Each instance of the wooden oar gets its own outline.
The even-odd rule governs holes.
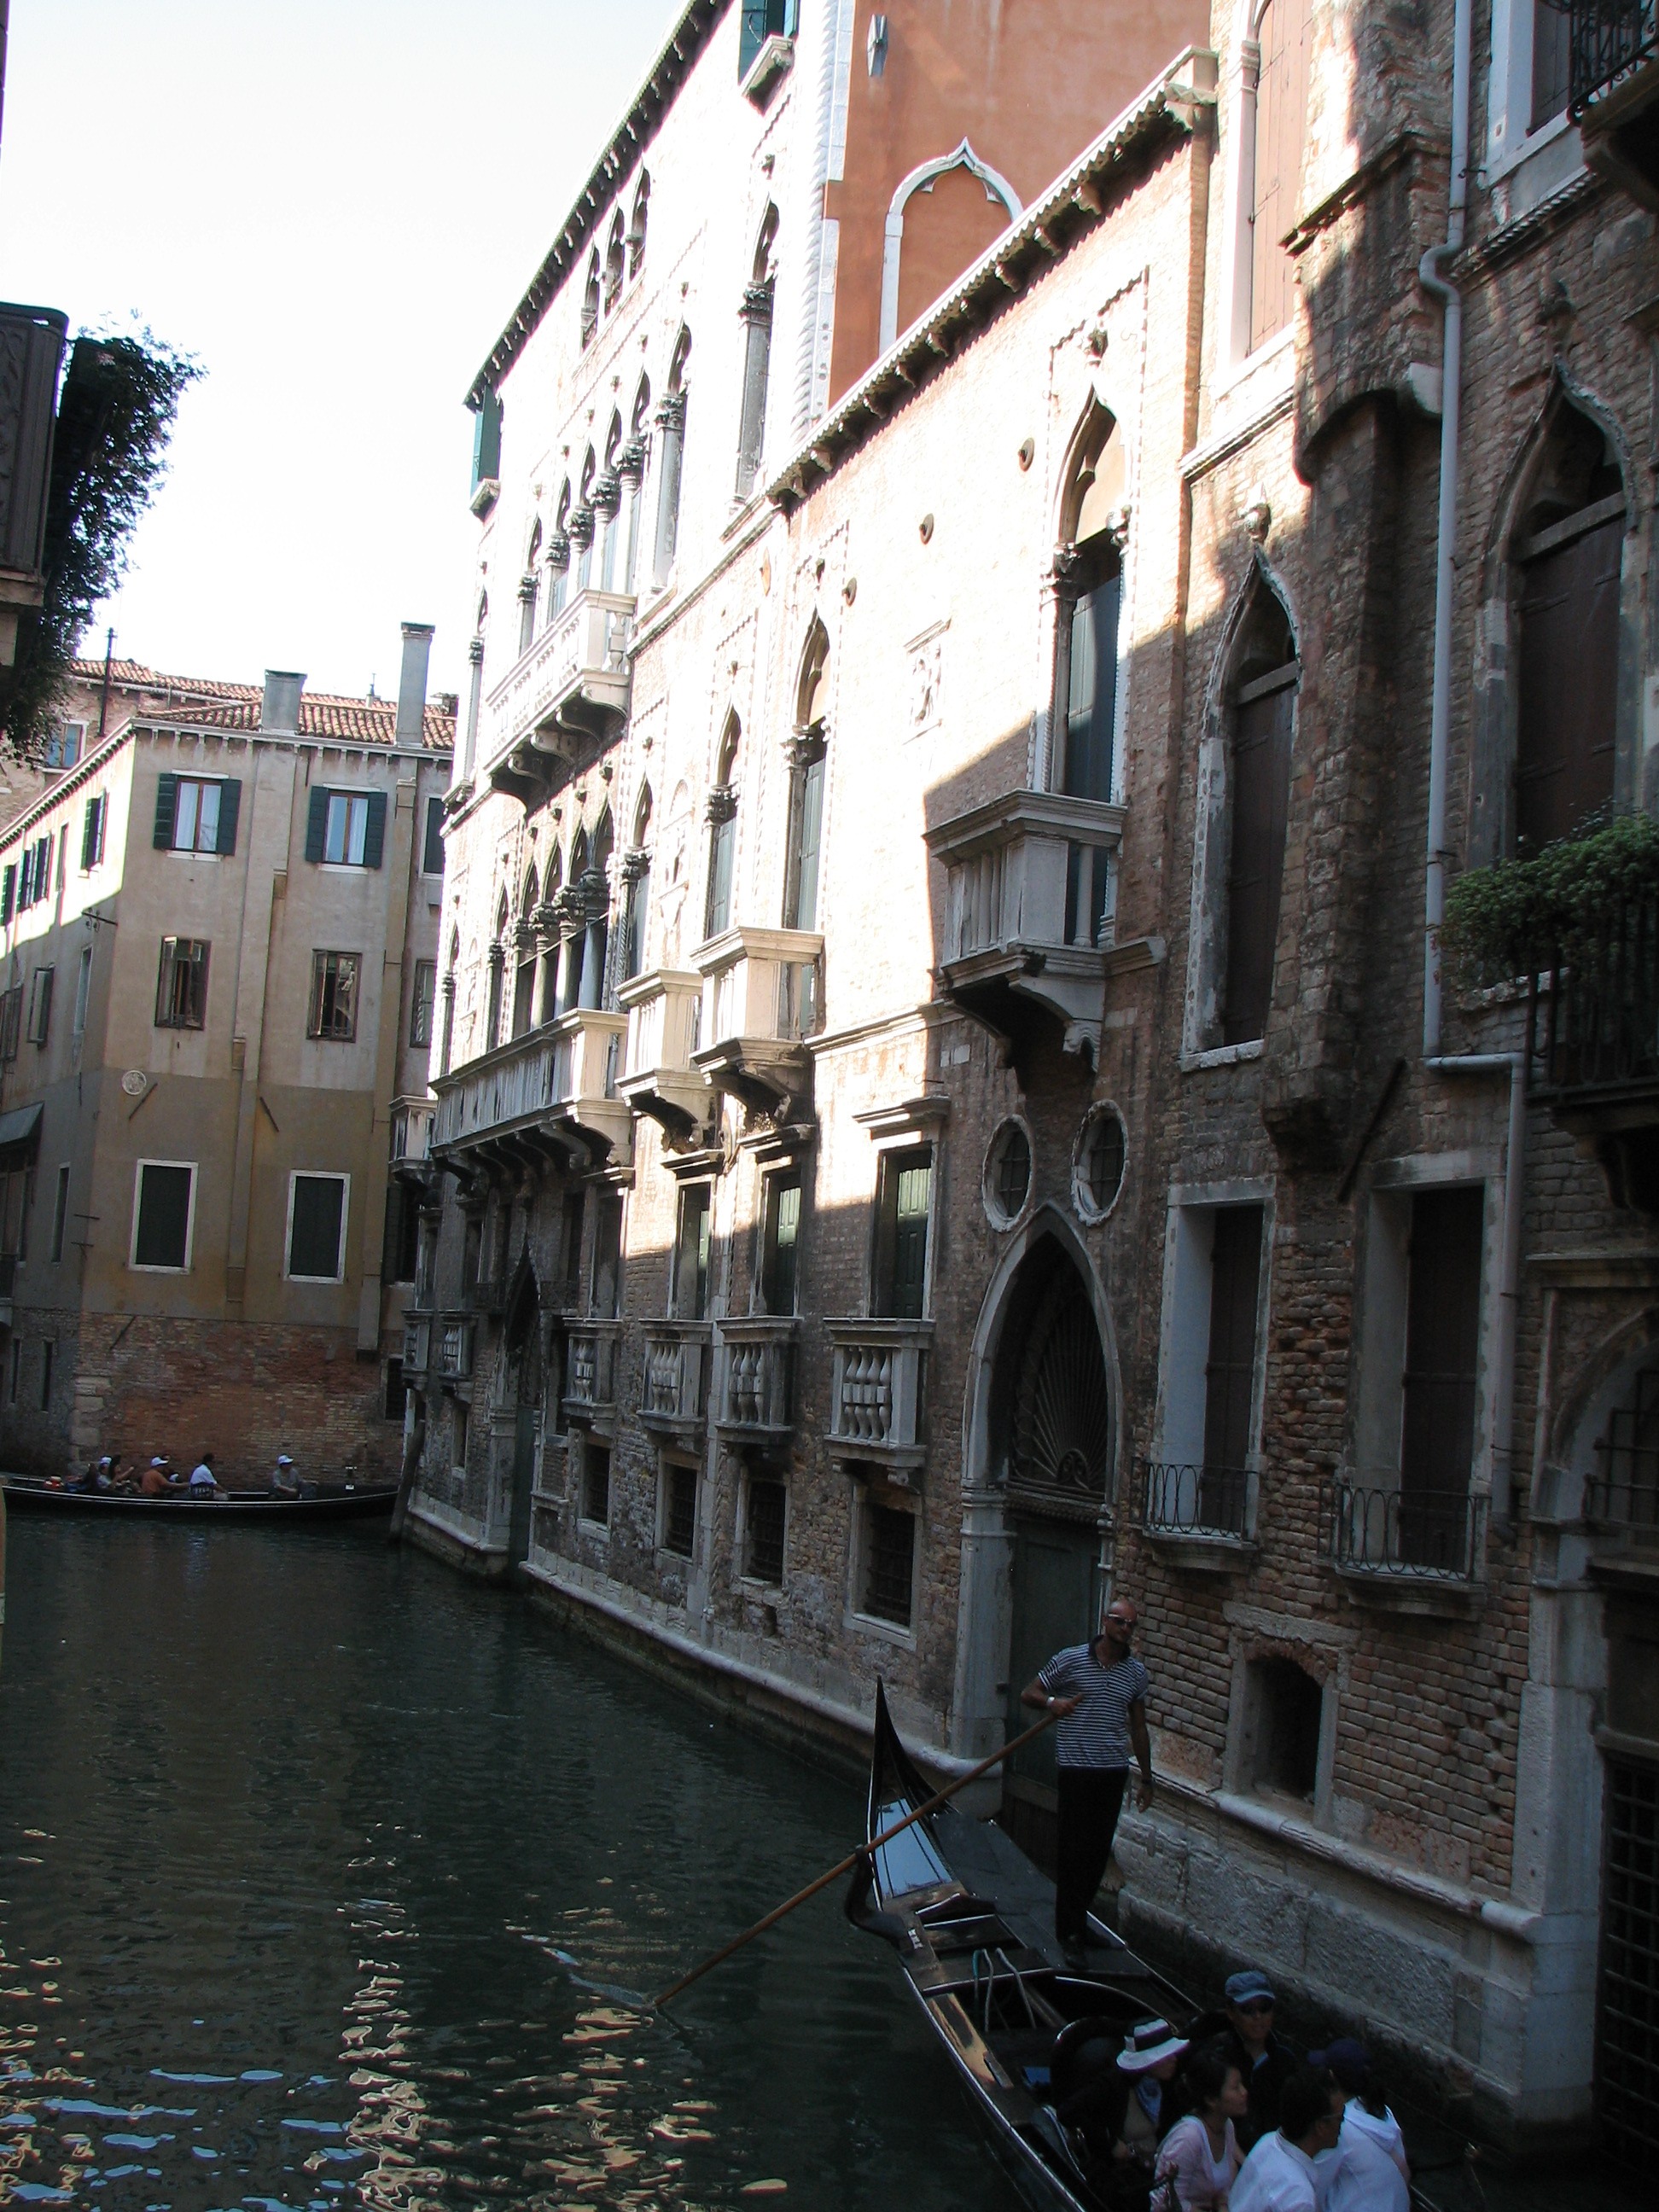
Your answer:
[[[1049,1712],[1030,1729],[965,1772],[916,1809],[847,1856],[663,1990],[653,2002],[659,2009],[707,1973],[833,1882],[851,1871],[858,1861],[887,1844],[918,1821],[932,1814],[956,1794],[1035,1739],[1060,1716]]]

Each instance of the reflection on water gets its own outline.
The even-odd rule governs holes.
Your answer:
[[[0,2201],[129,2212],[325,2212],[327,2207],[700,2208],[775,2202],[844,2212],[988,2212],[1006,2199],[882,1949],[848,1929],[828,1895],[683,1997],[671,2019],[641,2014],[629,1995],[657,1988],[841,1854],[859,1827],[859,1791],[753,1743],[530,1614],[386,1545],[380,1534],[51,1525],[14,1522],[0,1723]]]

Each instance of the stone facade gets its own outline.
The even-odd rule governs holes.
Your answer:
[[[396,1475],[400,1463],[404,1280],[395,1154],[406,1147],[410,1114],[423,1146],[431,998],[435,976],[441,840],[425,832],[448,781],[453,706],[423,708],[427,629],[406,629],[406,703],[302,696],[298,678],[252,687],[168,677],[116,663],[101,742],[102,664],[81,664],[65,710],[94,737],[0,836],[5,999],[0,1002],[0,1446],[7,1468],[51,1475],[80,1471],[97,1452],[193,1460],[212,1449],[222,1481],[261,1486],[283,1449],[311,1476]],[[330,790],[359,808],[363,834],[356,856],[333,862],[313,851],[316,796]],[[320,952],[356,958],[356,1003],[331,1035],[317,1035],[316,963]],[[183,1202],[181,1249],[149,1244],[145,1194],[154,1167]],[[337,1215],[302,1253],[295,1225],[319,1190]],[[195,996],[167,965],[170,943],[201,947]],[[210,793],[218,829],[203,841],[179,794]]]
[[[812,163],[807,42],[758,120],[712,13],[650,137],[653,234],[638,294],[585,333],[571,284],[529,302],[477,402],[507,427],[481,482],[477,688],[450,803],[442,951],[447,1025],[410,1364],[424,1376],[419,1528],[457,1557],[521,1574],[568,1614],[785,1724],[856,1743],[880,1675],[909,1735],[946,1771],[1000,1741],[1023,1679],[1116,1587],[1141,1602],[1160,1796],[1121,1829],[1125,1920],[1204,1973],[1248,1955],[1314,2015],[1358,2025],[1450,2111],[1514,2140],[1602,2119],[1626,2151],[1654,2121],[1595,2078],[1608,2034],[1602,1827],[1651,1784],[1651,1626],[1642,1521],[1659,1255],[1639,1194],[1645,1137],[1566,1115],[1526,984],[1468,995],[1438,977],[1425,888],[1516,847],[1522,563],[1621,514],[1611,803],[1650,806],[1647,510],[1632,458],[1651,442],[1653,223],[1561,114],[1534,124],[1529,47],[1504,10],[1476,21],[1468,233],[1439,262],[1462,302],[1462,471],[1444,601],[1437,599],[1443,312],[1419,273],[1447,235],[1455,12],[1310,9],[1305,49],[1229,8],[809,427],[756,379],[750,253],[763,233],[775,300],[799,299],[823,240],[790,218]],[[1305,57],[1305,115],[1279,246],[1264,241],[1250,113],[1282,114],[1286,51]],[[1244,842],[1245,732],[1285,750],[1265,909]],[[582,459],[644,374],[653,396],[610,526]],[[1421,1429],[1435,1268],[1467,1267],[1439,1418]],[[1009,1780],[1004,1814],[1041,1850],[1054,1796],[1039,1759]],[[693,216],[669,213],[686,147],[726,166]],[[1558,527],[1539,502],[1578,455],[1593,496]],[[1278,252],[1295,272],[1282,328],[1260,328]],[[1633,1435],[1623,1515],[1595,1486]],[[1259,1006],[1243,1012],[1249,929],[1262,931]],[[572,216],[571,269],[611,201]]]

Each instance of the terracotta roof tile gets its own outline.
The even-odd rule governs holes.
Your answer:
[[[263,686],[163,673],[131,660],[113,660],[110,671],[112,688],[122,693],[136,718],[219,729],[252,732],[258,730]],[[306,691],[301,695],[300,736],[340,742],[391,744],[395,733],[396,701]],[[456,738],[456,716],[445,708],[428,702],[424,711],[423,742],[429,750],[451,750]],[[104,663],[100,659],[78,659],[71,665],[75,679],[94,688],[104,681]]]

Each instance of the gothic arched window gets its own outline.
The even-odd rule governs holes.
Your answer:
[[[827,735],[829,640],[822,622],[814,620],[804,656],[798,685],[796,720],[792,738],[784,927],[810,932],[817,927]]]
[[[744,327],[744,357],[736,489],[738,498],[748,498],[762,470],[775,281],[775,248],[779,219],[775,206],[769,205],[759,230],[749,285],[745,287],[740,313]]]
[[[741,732],[736,712],[730,714],[722,736],[717,782],[708,799],[709,842],[704,937],[711,939],[731,926],[738,797],[735,778]]]
[[[1261,586],[1236,642],[1226,688],[1225,896],[1221,967],[1221,1044],[1253,1042],[1263,1036],[1271,996],[1282,885],[1295,714],[1300,668],[1285,611],[1273,592]],[[1216,867],[1220,855],[1212,852],[1208,865]]]

